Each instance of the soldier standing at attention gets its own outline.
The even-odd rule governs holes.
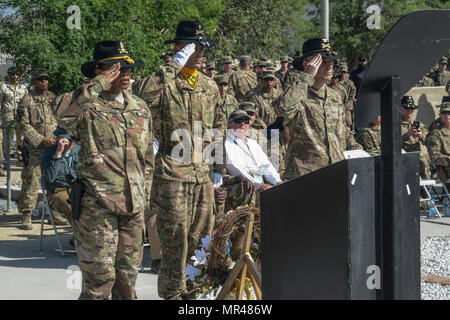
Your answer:
[[[48,91],[48,86],[49,76],[46,70],[34,70],[31,75],[34,88],[20,103],[17,111],[19,128],[22,132],[24,137],[24,147],[27,151],[28,157],[24,160],[24,164],[21,175],[22,183],[20,198],[17,203],[18,210],[22,215],[22,229],[28,230],[32,230],[31,217],[31,212],[35,207],[40,186],[41,169],[40,168],[41,156],[45,148],[52,146],[56,142],[53,133],[58,125],[50,107],[56,97],[52,92]]]
[[[154,162],[151,113],[145,102],[129,92],[132,68],[139,67],[143,61],[134,61],[121,41],[108,40],[97,43],[94,48],[93,61],[82,64],[81,71],[87,77],[93,79],[90,83],[80,86],[73,95],[70,105],[59,103],[54,111],[59,123],[80,145],[79,159],[80,165],[76,172],[78,179],[73,188],[74,194],[71,201],[76,250],[83,277],[83,287],[79,300],[136,299],[135,284],[142,257],[142,233],[144,225],[144,208],[148,206]]]
[[[8,125],[8,128],[3,128],[0,134],[0,159],[2,160],[6,159],[6,133],[9,129],[9,136],[10,154],[13,148],[14,131],[16,135],[16,153],[19,159],[19,153],[18,149],[22,144],[22,140],[23,140],[21,131],[18,127],[17,110],[19,103],[28,93],[28,91],[25,85],[19,82],[20,78],[20,71],[15,67],[10,67],[7,71],[7,75],[6,82],[0,84],[0,97],[1,119],[1,124]],[[0,165],[0,175],[5,175],[2,169],[3,165]]]
[[[279,79],[280,83],[283,84],[285,79],[285,76],[288,70],[289,61],[289,57],[288,56],[284,56],[280,58],[280,69],[275,72],[275,76]]]
[[[240,70],[233,73],[231,75],[229,78],[229,83],[234,92],[234,96],[238,102],[242,101],[244,98],[246,93],[257,85],[257,78],[255,73],[251,71],[251,56],[240,56]]]
[[[144,79],[137,89],[140,95],[150,106],[154,117],[155,135],[160,144],[155,164],[154,185],[151,196],[151,211],[156,212],[158,232],[161,240],[162,255],[161,266],[158,277],[158,295],[165,299],[189,299],[195,295],[194,285],[190,280],[186,283],[184,271],[187,264],[200,244],[203,237],[211,234],[214,222],[213,210],[214,202],[214,185],[212,180],[213,170],[205,163],[201,150],[195,149],[193,144],[207,147],[211,141],[205,141],[194,133],[200,131],[204,133],[214,127],[215,111],[220,101],[218,90],[210,86],[205,76],[197,71],[201,65],[205,49],[216,45],[213,41],[207,40],[202,25],[197,21],[181,21],[177,27],[175,38],[164,43],[174,43],[179,51],[174,57],[173,64],[161,67],[159,71]],[[220,120],[221,125],[226,120]],[[180,135],[187,132],[187,136]],[[182,145],[183,149],[177,148]]]
[[[226,127],[227,125],[226,121],[233,111],[237,109],[238,105],[238,101],[232,95],[228,94],[229,82],[228,77],[224,75],[216,76],[216,82],[219,88],[221,100],[219,104],[215,113],[215,117],[216,117],[215,121],[224,121],[223,125]]]
[[[343,102],[340,94],[326,85],[333,75],[333,65],[339,57],[332,51],[328,40],[319,38],[306,40],[303,46],[302,58],[304,71],[308,74],[306,82],[297,81],[288,88],[274,105],[276,110],[284,117],[284,127],[288,126],[290,139],[286,155],[286,169],[284,178],[290,180],[344,159],[344,150],[363,149],[360,145],[356,143],[352,135],[345,125]]]

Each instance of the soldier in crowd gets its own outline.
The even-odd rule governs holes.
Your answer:
[[[275,77],[275,81],[274,90],[276,91],[278,95],[281,95],[283,91],[282,84],[280,80],[275,76]],[[275,75],[275,66],[274,64],[270,62],[266,62],[265,65],[266,68],[263,70],[273,71]]]
[[[368,66],[367,58],[363,55],[359,55],[361,56],[358,59],[359,63],[358,67],[351,72],[349,77],[351,81],[353,81],[354,84],[356,88],[356,92],[358,92],[359,88]]]
[[[59,124],[80,144],[78,179],[73,186],[73,196],[71,200],[76,250],[83,277],[83,285],[79,299],[136,299],[135,284],[142,257],[142,232],[144,225],[144,209],[148,206],[154,162],[151,113],[145,102],[136,96],[128,92],[132,69],[143,65],[141,60],[135,61],[131,58],[122,41],[107,40],[97,43],[94,49],[93,60],[82,65],[81,72],[93,81],[81,86],[70,96],[63,97],[62,102],[66,99],[71,103],[57,103],[54,111]]]
[[[233,61],[231,56],[224,56],[222,59],[222,71],[217,75],[221,75],[226,74],[224,75],[230,76],[233,72],[232,68],[233,66]]]
[[[363,146],[364,151],[368,152],[372,156],[376,156],[381,154],[381,116],[378,116],[375,120],[369,123],[368,127],[364,128],[356,137],[356,141]]]
[[[233,94],[237,101],[239,102],[243,100],[246,93],[257,85],[257,78],[255,73],[250,70],[251,62],[251,56],[241,56],[239,61],[240,65],[240,70],[233,73],[231,75],[229,78],[229,83],[234,92]]]
[[[262,75],[262,88],[255,89],[252,95],[246,97],[246,101],[254,102],[257,110],[257,116],[268,126],[274,122],[276,118],[275,111],[272,106],[272,102],[279,97],[279,92],[274,90],[276,79],[274,71],[265,70],[267,71],[261,71]]]
[[[166,41],[167,45],[173,42],[179,51],[175,56],[172,64],[162,66],[158,72],[143,80],[137,88],[140,96],[149,103],[154,117],[155,135],[159,142],[159,147],[151,199],[151,209],[156,212],[158,231],[161,240],[162,254],[161,266],[158,277],[158,294],[165,299],[187,299],[195,296],[195,283],[185,280],[184,270],[204,236],[210,235],[213,227],[214,186],[211,179],[212,173],[201,153],[194,149],[194,142],[207,147],[211,142],[194,135],[194,127],[205,132],[219,125],[214,123],[216,106],[220,103],[220,95],[217,88],[210,87],[204,76],[196,71],[201,65],[205,48],[215,46],[215,43],[206,39],[202,25],[197,21],[183,21],[178,24],[175,39]],[[176,128],[192,133],[187,137],[172,138]],[[183,160],[176,149],[178,145],[184,145]],[[187,99],[180,99],[180,97],[190,97]],[[222,124],[223,120],[217,119]]]
[[[278,78],[282,85],[283,82],[284,84],[285,76],[289,68],[288,67],[288,63],[289,61],[287,56],[282,56],[284,57],[280,57],[280,69],[275,72],[275,76]]]
[[[225,75],[218,75],[215,80],[219,88],[220,95],[221,99],[220,103],[216,106],[217,110],[215,112],[215,122],[224,121],[223,127],[226,127],[226,123],[225,119],[228,119],[229,115],[235,110],[236,110],[238,105],[238,101],[231,95],[227,93],[229,89],[229,78]]]
[[[427,127],[422,123],[418,121],[413,121],[414,112],[419,107],[414,103],[414,99],[410,96],[403,96],[401,100],[401,114],[402,120],[401,124],[402,144],[402,148],[407,152],[420,152],[420,176],[424,179],[430,179],[430,161],[425,142],[428,132]]]
[[[7,132],[9,132],[9,137],[10,155],[13,147],[14,132],[16,136],[16,155],[20,160],[21,156],[18,150],[21,148],[23,138],[21,130],[18,128],[17,109],[20,102],[28,93],[26,86],[20,82],[20,72],[17,67],[10,67],[7,71],[7,75],[6,82],[2,83],[0,89],[1,124],[8,126],[3,129],[0,135],[0,143],[2,143],[0,154],[0,159],[2,160],[6,159],[6,140]],[[0,175],[5,175],[2,168],[3,167],[0,163]]]
[[[244,101],[239,103],[238,108],[240,110],[246,111],[250,118],[250,125],[251,129],[250,132],[254,136],[250,136],[251,138],[255,140],[260,141],[259,136],[257,139],[255,132],[261,129],[266,129],[267,127],[265,123],[258,117],[256,105],[252,102],[248,101]]]
[[[333,163],[344,160],[344,150],[362,149],[344,124],[344,109],[340,94],[327,86],[327,82],[332,78],[334,62],[340,58],[332,51],[328,40],[319,38],[307,40],[304,44],[301,58],[303,67],[310,79],[306,81],[297,81],[288,88],[274,105],[278,113],[284,117],[284,127],[288,126],[290,139],[286,155],[286,164],[285,179],[293,179]]]
[[[435,87],[436,86],[445,86],[450,79],[450,72],[445,69],[447,69],[448,61],[447,57],[443,56],[439,61],[437,67],[437,69],[430,73],[428,76],[433,82]]]
[[[56,142],[53,133],[56,128],[57,124],[51,109],[51,105],[55,99],[55,95],[48,90],[49,75],[47,71],[42,69],[35,69],[31,75],[34,88],[21,102],[17,110],[18,125],[24,136],[23,150],[25,150],[23,170],[21,174],[22,184],[20,197],[17,203],[19,213],[22,213],[22,223],[21,227],[26,230],[32,230],[31,217],[31,212],[35,207],[40,186],[40,179],[41,175],[40,162],[42,153],[45,148],[52,146]]]
[[[445,102],[440,105],[440,115],[442,126],[438,129],[431,131],[430,132],[426,139],[426,144],[428,151],[430,157],[432,162],[437,168],[437,174],[440,180],[446,182],[450,177],[450,102]],[[450,183],[446,183],[447,190],[450,190]]]
[[[342,63],[339,67],[340,79],[339,83],[346,89],[348,99],[346,103],[346,112],[345,117],[347,126],[349,127],[350,131],[354,131],[354,105],[356,101],[356,88],[353,82],[349,78],[348,68],[346,63]]]
[[[71,136],[67,134],[66,130],[58,126],[53,133],[56,138],[56,142],[53,146],[46,148],[43,152],[41,159],[41,167],[42,175],[46,188],[48,201],[51,208],[58,213],[62,213],[68,222],[67,222],[58,214],[54,215],[55,225],[59,219],[59,224],[72,224],[72,210],[69,198],[71,186],[77,177],[76,172],[79,166],[78,155],[80,147],[76,144]],[[71,244],[74,246],[72,239]]]
[[[440,116],[432,122],[429,127],[429,132],[430,132],[436,129],[440,129],[442,125],[441,117]],[[446,102],[450,102],[450,96],[443,96],[442,99],[441,104],[442,104]]]
[[[215,77],[216,70],[215,63],[214,61],[210,62],[209,62],[206,67],[206,74],[209,78],[214,79]]]
[[[288,57],[288,70],[293,68],[293,60],[295,60],[291,57]]]
[[[307,73],[304,72],[303,62],[303,58],[300,52],[296,51],[296,56],[293,60],[292,64],[293,68],[289,69],[285,75],[285,79],[282,85],[283,87],[283,91],[287,89],[290,86],[297,81],[299,81],[305,84],[305,85],[312,84],[307,82],[309,81],[313,82],[312,78],[307,76]]]

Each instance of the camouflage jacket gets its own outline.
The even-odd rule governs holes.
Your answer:
[[[449,168],[450,166],[450,129],[443,127],[439,128],[441,129],[437,129],[430,132],[426,139],[426,143],[428,151],[430,157],[432,162],[437,166],[441,166]]]
[[[46,148],[40,144],[44,138],[54,138],[53,132],[57,126],[57,122],[52,111],[51,106],[55,99],[55,95],[49,91],[47,95],[38,95],[34,89],[21,102],[17,110],[18,123],[19,127],[23,134],[24,138],[24,143],[30,153],[37,152],[41,152]]]
[[[283,89],[284,90],[285,90],[290,86],[297,81],[306,81],[307,85],[312,85],[314,82],[313,78],[311,77],[306,73],[292,68],[288,70],[285,76],[285,80],[282,85]]]
[[[265,93],[262,88],[259,88],[254,91],[254,93],[246,98],[246,101],[249,101],[255,103],[257,117],[260,119],[268,126],[274,122],[276,118],[275,111],[271,103],[278,98],[280,94],[275,89],[270,93]]]
[[[204,159],[203,150],[213,142],[211,137],[203,139],[203,135],[207,134],[214,127],[224,133],[226,120],[215,114],[221,101],[218,87],[212,87],[204,75],[199,72],[198,83],[196,89],[192,89],[182,75],[180,66],[172,61],[161,66],[159,71],[140,81],[133,87],[135,93],[147,102],[152,112],[154,123],[154,134],[159,143],[158,153],[155,160],[155,170],[154,175],[168,180],[184,182],[196,182],[203,183],[211,180],[211,171]],[[175,151],[176,158],[172,158],[172,151]]]
[[[307,86],[301,81],[297,81],[288,88],[274,106],[284,117],[284,125],[289,127],[290,139],[286,155],[286,164],[285,179],[293,179],[344,159],[343,151],[363,148],[356,142],[346,126],[344,120],[344,113],[341,95],[336,91],[328,87],[318,90],[311,86]],[[306,79],[310,84],[313,80],[311,76],[307,75],[311,79]]]
[[[16,121],[16,116],[17,110],[19,103],[28,93],[28,91],[25,85],[19,83],[16,85],[6,82],[1,84],[0,89],[0,96],[1,118],[1,122],[5,122]]]
[[[450,79],[450,72],[446,70],[442,72],[440,72],[437,70],[436,70],[432,72],[427,76],[433,80],[435,86],[446,86],[447,83]]]
[[[240,70],[231,74],[229,81],[229,85],[230,87],[228,91],[233,90],[235,94],[233,94],[237,101],[241,102],[244,98],[246,93],[257,85],[257,79],[256,75],[253,71],[249,70]]]
[[[352,109],[347,109],[349,110],[353,110],[353,103],[355,98],[356,100],[356,88],[352,81],[350,79],[346,79],[339,82],[346,90],[348,99],[348,107]],[[351,105],[350,107],[350,103],[351,101]]]
[[[430,78],[427,76],[423,76],[421,80],[419,80],[417,84],[414,86],[419,87],[424,87],[435,86],[434,81]]]
[[[113,211],[126,212],[138,212],[143,211],[149,200],[154,162],[151,113],[145,102],[134,95],[130,94],[126,90],[122,90],[125,104],[118,102],[106,92],[111,88],[111,84],[105,76],[99,75],[89,83],[81,86],[74,92],[59,97],[55,103],[54,112],[59,124],[66,129],[75,140],[80,141],[79,160],[80,164],[76,174],[86,187],[87,192],[95,196],[99,204]]]
[[[442,126],[442,122],[440,118],[435,119],[430,125],[429,128],[429,132],[430,132],[436,129],[440,129]]]
[[[288,71],[287,71],[283,73],[282,74],[281,69],[280,69],[275,72],[275,76],[277,77],[281,84],[283,84],[285,80],[286,76],[288,73]]]
[[[227,93],[221,100],[219,104],[216,106],[215,117],[215,123],[217,123],[220,121],[225,120],[224,127],[226,128],[227,124],[227,120],[230,115],[233,111],[237,109],[238,105],[238,101],[231,95]]]
[[[363,146],[363,149],[371,155],[376,156],[381,154],[381,128],[372,124],[368,127],[363,129],[356,137],[356,141]]]
[[[413,121],[402,121],[401,124],[402,144],[402,148],[407,152],[414,152],[418,151],[426,153],[425,141],[428,134],[428,130],[426,126],[421,122],[419,127],[422,132],[422,138],[420,139],[417,137],[412,136],[408,136],[407,133],[412,127]]]

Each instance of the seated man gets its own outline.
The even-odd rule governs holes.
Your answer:
[[[46,185],[47,196],[50,207],[54,210],[64,215],[72,226],[72,217],[71,206],[69,202],[70,185],[76,178],[76,169],[79,165],[78,158],[79,146],[75,144],[73,139],[67,134],[66,130],[58,126],[54,133],[57,142],[52,146],[45,149],[41,158],[41,167],[42,175]],[[54,221],[63,219],[57,215]]]
[[[242,110],[236,110],[230,116],[228,120],[228,129],[225,143],[226,159],[226,168],[228,173],[233,176],[243,176],[253,183],[257,191],[264,191],[274,186],[282,183],[279,174],[269,160],[267,156],[256,141],[247,137],[247,134],[250,128],[250,118],[246,112]]]
[[[437,174],[441,181],[447,181],[450,177],[450,102],[445,102],[440,105],[440,117],[442,125],[441,127],[430,132],[426,139],[426,143],[431,160],[438,169]],[[450,183],[446,183],[447,189],[450,189]]]
[[[375,120],[369,123],[368,127],[364,128],[356,137],[356,141],[363,146],[364,151],[368,152],[372,156],[377,156],[381,154],[381,116],[378,116]]]

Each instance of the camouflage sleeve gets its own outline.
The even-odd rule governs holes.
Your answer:
[[[439,166],[450,166],[450,156],[442,153],[441,150],[442,150],[442,146],[441,141],[438,134],[438,130],[430,132],[430,133],[427,138],[426,143],[427,149],[432,162],[436,165]]]
[[[422,132],[422,138],[421,140],[424,145],[426,142],[426,137],[428,136],[429,132],[429,131],[426,125],[422,123],[421,122],[420,129]]]
[[[17,110],[18,120],[19,127],[23,134],[25,140],[35,148],[39,146],[44,138],[31,124],[29,108],[32,101],[32,97],[28,96],[20,102]]]
[[[53,112],[58,124],[67,130],[70,134],[74,134],[76,137],[76,128],[83,115],[83,104],[96,97],[103,91],[108,91],[111,87],[111,83],[104,75],[97,75],[90,83],[79,86],[75,92],[58,97],[52,107]]]
[[[280,97],[273,105],[276,111],[280,113],[284,118],[283,126],[288,126],[291,121],[295,116],[301,107],[301,99],[307,95],[307,90],[308,86],[306,82],[296,82],[286,88],[286,89]]]
[[[152,181],[155,164],[154,146],[153,141],[153,123],[151,113],[150,111],[149,128],[149,140],[148,145],[145,156],[145,180],[146,184],[145,188],[148,202],[150,200]]]
[[[364,151],[368,152],[371,156],[375,156],[379,154],[379,151],[374,142],[371,135],[370,134],[367,130],[363,130],[360,134],[358,134],[355,140],[361,145],[362,145]]]
[[[227,93],[234,97],[235,95],[235,90],[236,86],[235,81],[236,81],[235,79],[236,77],[234,73],[229,77],[228,83],[229,81],[229,87],[227,91]]]

